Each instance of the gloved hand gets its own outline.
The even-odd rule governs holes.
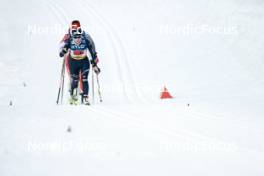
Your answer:
[[[96,65],[94,65],[93,68],[94,72],[98,75],[101,71],[99,67]]]
[[[60,53],[59,54],[60,57],[63,57],[67,52],[68,51],[67,48],[64,47]]]
[[[100,69],[97,65],[98,61],[97,55],[95,58],[91,60],[91,64],[95,73],[98,74],[102,71]]]
[[[97,65],[98,61],[98,58],[97,57],[95,58],[90,61],[93,67]]]

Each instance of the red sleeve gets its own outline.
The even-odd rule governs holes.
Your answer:
[[[69,34],[65,34],[63,38],[60,42],[60,43],[66,41],[68,38],[69,40],[70,35]]]

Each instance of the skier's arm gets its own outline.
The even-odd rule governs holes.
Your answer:
[[[66,34],[63,39],[60,43],[60,49],[59,53],[60,57],[62,57],[68,52],[69,46],[69,38],[68,34]]]
[[[92,66],[95,73],[98,74],[102,71],[100,69],[97,65],[98,61],[97,54],[94,42],[89,34],[86,33],[85,36],[86,39],[88,44],[88,48],[92,58],[91,61]]]
[[[91,64],[92,62],[92,65],[96,64],[98,62],[97,59],[97,54],[94,42],[90,35],[86,33],[85,35],[85,39],[88,41],[88,48],[90,53],[92,57]]]

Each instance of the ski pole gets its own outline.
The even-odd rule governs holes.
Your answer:
[[[62,82],[62,86],[61,99],[61,104],[63,104],[63,100],[64,90],[64,85],[65,71],[65,59],[63,59],[63,71]]]
[[[101,93],[99,80],[98,75],[99,74],[96,74],[97,81],[97,85],[98,93],[100,101],[100,102],[104,101],[102,99]]]
[[[95,102],[94,95],[94,69],[92,67],[92,96],[93,104]]]
[[[58,92],[57,101],[56,102],[58,105],[59,101],[61,92],[63,88],[62,89],[62,84],[64,84],[64,71],[65,63],[65,59],[63,59],[62,67],[61,72],[60,84]],[[62,95],[61,97],[63,97]]]

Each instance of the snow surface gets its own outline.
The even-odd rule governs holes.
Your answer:
[[[1,52],[0,67],[0,176],[67,175],[179,175],[186,176],[197,175],[260,176],[264,175],[264,117],[264,78],[263,45],[264,1],[256,0],[195,0],[136,0],[132,1],[110,0],[88,0],[29,0],[25,1],[12,0],[1,2],[0,11]],[[79,19],[84,27],[92,36],[96,43],[102,71],[100,79],[104,103],[99,102],[96,95],[96,100],[90,107],[67,105],[68,76],[66,79],[64,104],[59,106],[55,103],[58,89],[62,59],[58,58],[58,44],[73,19]],[[196,27],[225,28],[225,32],[206,31],[201,33],[193,31],[178,31],[189,26],[192,30]],[[159,93],[165,84],[175,99],[163,101],[159,99]],[[38,27],[41,31],[35,32],[33,27]]]

